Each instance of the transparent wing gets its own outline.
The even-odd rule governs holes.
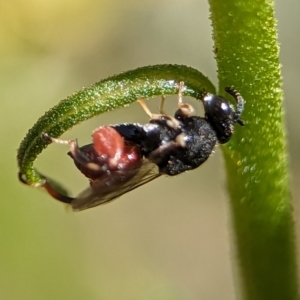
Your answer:
[[[125,174],[118,171],[112,173],[104,178],[97,180],[93,181],[92,185],[81,193],[70,203],[74,211],[78,211],[86,209],[111,201],[132,190],[138,187],[155,179],[161,175],[157,166],[146,159],[144,159],[141,166],[139,168],[126,171]]]

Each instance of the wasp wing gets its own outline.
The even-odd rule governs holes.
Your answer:
[[[78,195],[79,196],[70,203],[74,211],[78,211],[86,209],[97,206],[104,203],[111,201],[132,190],[159,177],[161,174],[156,164],[152,163],[148,160],[144,159],[140,167],[135,169],[127,170],[126,169],[126,173],[119,171],[112,172],[104,178],[99,179],[92,182],[91,186]]]

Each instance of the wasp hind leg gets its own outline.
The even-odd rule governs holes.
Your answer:
[[[86,165],[90,163],[91,163],[91,159],[79,148],[77,139],[71,140],[66,140],[54,138],[50,136],[46,133],[42,133],[42,139],[45,141],[58,144],[65,145],[69,145],[70,147],[70,153],[75,162],[81,165]]]

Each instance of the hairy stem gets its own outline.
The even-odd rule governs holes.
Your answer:
[[[243,299],[281,300],[286,299],[298,299],[298,291],[295,247],[294,226],[292,217],[291,198],[287,163],[285,131],[282,105],[283,95],[282,91],[276,25],[274,14],[273,0],[253,0],[249,1],[231,0],[209,0],[211,11],[216,58],[218,66],[219,86],[220,91],[226,85],[234,85],[241,93],[247,101],[243,117],[246,122],[245,128],[238,130],[230,143],[224,149],[229,193],[231,198],[231,207],[238,258],[238,269],[242,284],[241,290]]]

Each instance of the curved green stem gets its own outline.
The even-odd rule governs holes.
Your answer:
[[[83,121],[105,112],[127,105],[136,101],[138,97],[146,98],[163,95],[174,95],[178,93],[178,83],[183,80],[186,88],[183,94],[199,99],[204,90],[211,93],[215,93],[215,89],[212,83],[200,72],[192,68],[180,65],[156,65],[154,66],[144,67],[107,78],[70,96],[44,114],[29,131],[19,147],[17,159],[18,159],[19,171],[20,178],[24,183],[34,186],[40,186],[44,184],[44,177],[36,171],[33,167],[34,162],[39,154],[47,147],[48,143],[41,139],[41,134],[45,132],[53,137],[58,137],[75,125]]]
[[[221,91],[224,86],[233,85],[238,89],[247,101],[243,117],[246,121],[246,125],[243,131],[237,131],[230,143],[224,149],[235,237],[237,246],[239,274],[241,275],[243,299],[261,299],[284,300],[299,299],[295,247],[294,227],[292,215],[291,200],[287,162],[285,132],[282,104],[283,98],[279,59],[279,51],[274,13],[273,1],[267,0],[253,0],[249,1],[231,0],[209,0],[214,33],[216,59],[218,64],[219,87]]]

